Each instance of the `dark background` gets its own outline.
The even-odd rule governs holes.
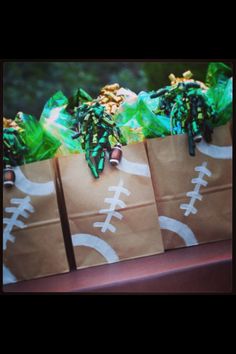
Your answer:
[[[86,62],[5,62],[3,66],[3,113],[6,118],[14,118],[17,112],[21,111],[28,114],[32,114],[39,118],[45,103],[56,91],[61,90],[68,97],[72,95],[79,86],[87,91],[93,98],[97,97],[99,91],[104,85],[117,82],[122,86],[131,90],[138,94],[141,91],[156,90],[170,83],[168,77],[171,72],[180,77],[184,71],[191,70],[195,78],[204,82],[208,66],[208,62],[90,62]]]

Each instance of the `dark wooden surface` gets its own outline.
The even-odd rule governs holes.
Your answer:
[[[4,288],[4,292],[52,292],[113,293],[147,293],[212,292],[231,292],[232,254],[232,247],[231,240],[227,240],[175,250],[168,251],[164,254],[136,259],[113,264],[78,270],[69,273],[7,285]]]

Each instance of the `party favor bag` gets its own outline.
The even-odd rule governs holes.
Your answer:
[[[123,147],[123,155],[120,165],[113,167],[106,161],[105,168],[99,179],[94,179],[86,162],[84,154],[58,158],[60,175],[69,221],[77,268],[87,267],[107,263],[117,262],[122,260],[151,255],[163,252],[163,246],[155,200],[145,148],[143,142]]]
[[[196,156],[193,157],[188,154],[188,146],[187,135],[178,135],[161,138],[151,139],[147,141],[147,148],[151,173],[155,194],[159,216],[159,220],[162,231],[165,249],[169,249],[232,238],[232,140],[228,124],[214,129],[212,144],[208,144],[203,141],[196,145]]]
[[[3,281],[5,284],[23,280],[41,277],[69,271],[68,265],[59,215],[54,181],[53,160],[44,160],[46,161],[37,162],[14,168],[16,178],[15,185],[9,189],[4,188],[3,195]]]

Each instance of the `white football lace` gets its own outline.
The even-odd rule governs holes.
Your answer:
[[[6,213],[12,213],[12,216],[9,218],[3,218],[3,224],[6,224],[6,227],[4,228],[3,237],[3,250],[5,250],[7,246],[6,246],[8,239],[11,243],[15,241],[15,236],[12,235],[11,232],[14,226],[21,228],[25,228],[26,226],[23,221],[17,219],[21,216],[25,218],[29,218],[29,213],[27,212],[33,213],[34,209],[32,205],[30,204],[31,200],[32,199],[28,196],[24,197],[26,198],[12,198],[11,201],[12,204],[18,204],[18,206],[16,207],[6,207],[5,210]]]
[[[197,209],[194,205],[197,199],[198,200],[202,201],[202,195],[199,193],[201,186],[207,187],[208,182],[202,178],[206,175],[209,177],[212,175],[211,171],[205,166],[207,166],[207,162],[203,162],[201,166],[199,166],[195,167],[195,171],[198,171],[199,173],[198,177],[191,180],[192,183],[196,185],[193,191],[189,191],[186,195],[191,198],[189,203],[188,204],[184,204],[184,203],[180,205],[180,209],[184,209],[185,211],[184,215],[187,216],[191,214],[189,213],[195,214],[197,213]]]
[[[115,193],[113,198],[106,198],[104,199],[105,203],[111,204],[109,209],[103,209],[99,210],[100,215],[101,214],[107,214],[107,216],[104,222],[95,222],[92,226],[101,228],[101,232],[105,232],[108,230],[114,233],[116,231],[116,227],[110,223],[113,216],[120,220],[124,217],[123,216],[120,212],[115,211],[116,207],[124,208],[127,206],[126,205],[123,201],[119,199],[121,193],[123,193],[129,197],[130,193],[127,189],[123,187],[124,184],[122,178],[117,186],[112,186],[107,189],[110,191],[114,191]]]

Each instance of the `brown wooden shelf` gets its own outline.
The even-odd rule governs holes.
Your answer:
[[[7,285],[3,288],[4,292],[52,292],[113,293],[153,293],[194,292],[231,292],[232,284],[232,240],[225,240],[191,247],[168,251],[163,254],[125,261],[108,265],[99,266],[75,271],[69,273],[16,283]]]

